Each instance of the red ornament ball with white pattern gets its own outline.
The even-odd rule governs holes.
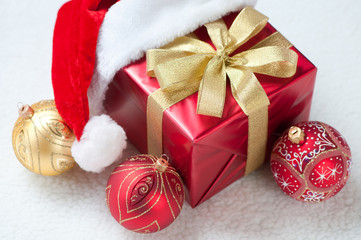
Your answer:
[[[129,158],[114,169],[108,180],[106,191],[106,198],[109,209],[112,215],[121,225],[129,230],[141,233],[150,233],[159,231],[173,222],[179,214],[182,208],[184,200],[184,188],[181,178],[174,168],[170,166],[164,158],[160,158],[149,155],[138,155]]]
[[[346,141],[338,131],[332,127],[322,122],[311,121],[309,122],[303,122],[296,125],[287,130],[278,140],[273,148],[271,156],[271,168],[274,177],[277,183],[282,190],[293,198],[305,202],[317,203],[330,198],[336,194],[342,189],[349,177],[352,164],[350,149]]]

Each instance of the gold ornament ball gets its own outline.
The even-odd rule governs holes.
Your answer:
[[[54,100],[44,100],[30,106],[26,105],[19,107],[19,117],[14,126],[12,134],[12,143],[15,154],[24,167],[35,173],[42,175],[58,175],[68,170],[74,166],[75,162],[71,154],[71,146],[75,139],[75,136],[70,128],[66,124],[57,111]]]

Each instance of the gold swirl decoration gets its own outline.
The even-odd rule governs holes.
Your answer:
[[[130,198],[131,200],[130,204],[132,207],[137,204],[145,198],[152,188],[154,183],[153,176],[146,176],[138,183],[136,185],[133,190]]]
[[[12,134],[12,143],[15,154],[18,159],[26,168],[35,173],[43,175],[57,175],[62,173],[73,167],[76,163],[71,155],[71,147],[75,137],[72,131],[60,116],[56,108],[54,100],[44,100],[30,106],[26,105],[20,107],[19,112],[19,117],[14,126]]]

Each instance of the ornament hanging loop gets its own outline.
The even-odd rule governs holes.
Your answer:
[[[21,110],[19,109],[23,108],[24,104],[22,102],[18,102],[17,105],[18,110]]]
[[[17,104],[19,115],[22,119],[29,119],[34,115],[34,111],[30,106],[26,104],[24,106],[24,104],[20,102]]]
[[[160,155],[162,156],[158,158],[155,164],[155,169],[160,172],[162,173],[165,172],[168,167],[169,163],[169,159],[167,155],[163,154],[164,155]]]
[[[301,128],[294,126],[293,126],[289,129],[288,136],[289,140],[293,143],[298,144],[303,141],[304,141],[305,135]]]

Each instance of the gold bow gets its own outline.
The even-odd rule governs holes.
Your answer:
[[[162,115],[164,110],[179,101],[198,91],[197,114],[222,117],[226,93],[226,80],[228,75],[233,96],[243,111],[249,118],[249,134],[246,174],[252,171],[262,164],[264,157],[267,137],[268,111],[269,100],[264,90],[254,74],[258,73],[281,78],[292,77],[296,73],[298,54],[288,48],[292,46],[282,35],[277,32],[245,51],[232,55],[238,48],[260,32],[267,25],[268,18],[250,7],[243,9],[234,21],[229,30],[222,19],[205,25],[216,50],[209,44],[197,39],[190,35],[178,38],[171,43],[159,49],[148,50],[146,55],[147,59],[147,72],[149,76],[156,77],[161,88],[149,96],[148,102],[147,113],[148,129],[148,152],[158,155],[162,153],[162,147],[161,127],[162,119],[150,120],[156,118],[156,114]],[[157,137],[149,136],[149,134],[158,135]]]

